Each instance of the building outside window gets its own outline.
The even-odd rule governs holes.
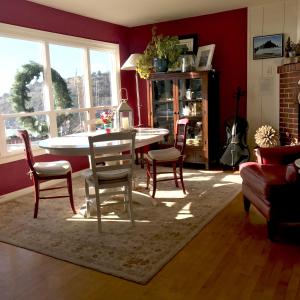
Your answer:
[[[114,110],[118,104],[118,92],[120,87],[119,64],[119,45],[55,34],[3,24],[0,24],[0,131],[0,150],[1,158],[20,152],[23,148],[21,140],[16,135],[18,129],[26,128],[29,132],[33,145],[37,144],[41,140],[49,137],[60,136],[84,131],[89,120],[94,120],[99,112]]]

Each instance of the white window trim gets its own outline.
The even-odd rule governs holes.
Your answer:
[[[42,43],[44,50],[43,62],[46,67],[50,64],[48,44],[56,44],[64,46],[79,47],[90,50],[111,51],[115,57],[115,63],[114,70],[115,78],[112,78],[112,98],[118,100],[112,105],[117,105],[120,101],[119,91],[121,86],[120,81],[120,58],[119,45],[111,43],[60,34],[22,27],[8,24],[0,23],[0,36],[4,37],[22,39]],[[18,160],[24,158],[23,151],[15,151],[12,153],[7,152],[6,147],[6,143],[1,142],[6,140],[5,133],[4,119],[17,115],[20,116],[20,113],[5,115],[0,113],[0,164]],[[84,57],[85,65],[86,65],[85,69],[88,74],[84,74],[86,79],[85,86],[85,93],[86,97],[85,101],[86,105],[91,105],[91,87],[90,76],[89,53],[85,49]],[[45,84],[45,94],[46,99],[50,105],[50,107],[45,107],[46,111],[31,113],[34,115],[43,114],[47,115],[50,119],[56,116],[51,108],[54,105],[48,100],[53,99],[52,94],[52,89]],[[88,115],[91,116],[96,109],[102,109],[106,107],[90,107],[60,110],[60,112],[75,112],[88,111]],[[45,81],[51,82],[51,74],[48,68],[45,69]],[[39,155],[45,153],[45,151],[40,149],[33,149],[35,155]],[[58,130],[54,130],[52,125],[52,128],[50,132],[51,136],[56,136]],[[30,115],[27,112],[26,115]]]

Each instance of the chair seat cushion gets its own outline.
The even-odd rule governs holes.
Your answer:
[[[152,150],[148,152],[148,157],[153,160],[153,159],[159,161],[170,161],[177,160],[181,155],[180,151],[174,147],[170,148],[156,150]]]
[[[64,175],[71,171],[71,166],[69,162],[67,161],[63,161],[62,159],[62,161],[42,162],[37,162],[34,164],[34,168],[37,174],[41,176],[47,176]]]
[[[286,174],[287,166],[283,165],[260,165],[256,163],[248,162],[240,165],[240,174],[243,179],[243,185],[249,186],[255,194],[259,196],[263,201],[267,202],[272,202],[272,199],[279,197],[283,195],[287,195],[287,185]]]
[[[122,169],[120,170],[103,171],[97,173],[98,177],[99,180],[103,180],[105,181],[109,180],[124,179],[128,177],[130,173],[130,170],[128,169]],[[89,180],[93,180],[93,173],[91,169],[87,169],[82,172],[82,174],[85,178]]]

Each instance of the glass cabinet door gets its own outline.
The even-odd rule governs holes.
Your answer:
[[[178,81],[179,97],[179,118],[183,118],[186,117],[190,120],[188,129],[187,138],[187,145],[198,146],[202,144],[203,129],[202,122],[202,79],[199,78],[195,79],[181,79]]]
[[[152,98],[153,124],[154,127],[159,127],[168,129],[170,133],[165,142],[169,143],[173,143],[174,119],[174,105],[173,84],[173,80],[156,80],[152,82]]]

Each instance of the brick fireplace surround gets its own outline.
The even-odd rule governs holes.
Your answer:
[[[300,79],[300,63],[292,63],[284,65],[278,67],[278,72],[280,76],[280,122],[279,126],[280,140],[282,145],[286,145],[300,141],[299,130],[299,109],[298,94],[300,91],[300,85],[297,84]]]

